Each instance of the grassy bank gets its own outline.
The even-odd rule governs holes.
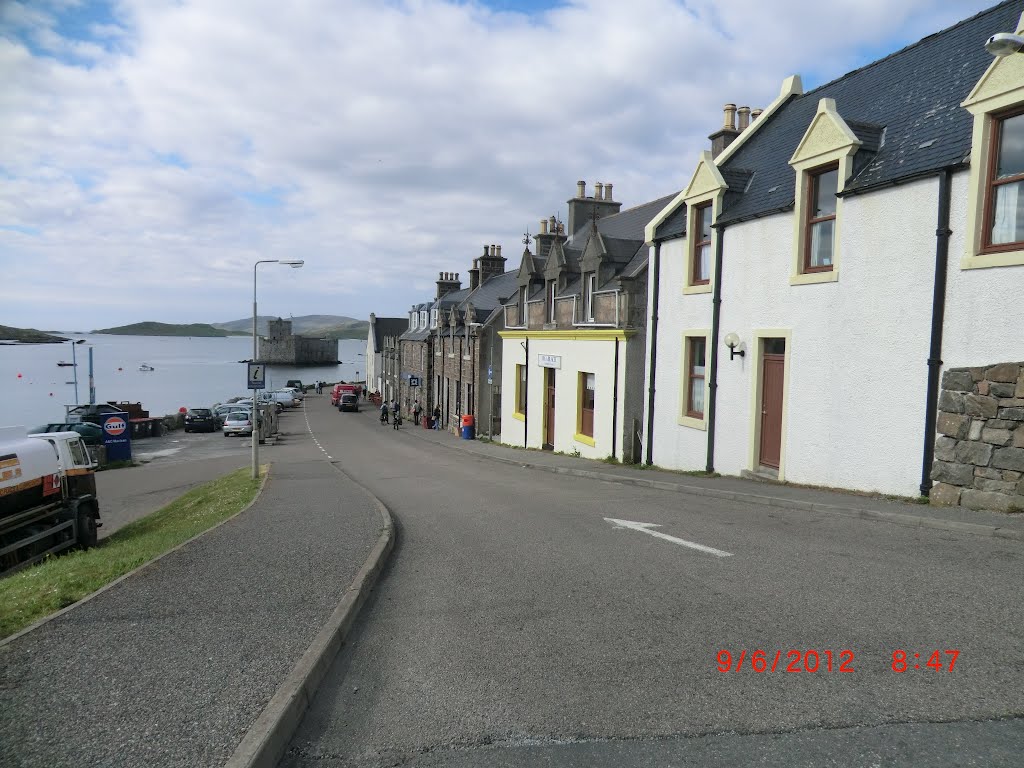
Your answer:
[[[8,636],[44,617],[83,598],[119,577],[237,513],[253,500],[261,482],[252,480],[249,469],[241,469],[224,477],[195,488],[160,510],[125,526],[91,550],[71,552],[48,560],[0,580],[0,638]]]

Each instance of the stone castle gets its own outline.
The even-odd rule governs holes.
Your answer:
[[[310,338],[292,334],[292,321],[279,319],[269,321],[269,337],[259,337],[258,354],[258,361],[266,364],[299,365],[338,364],[338,340]]]

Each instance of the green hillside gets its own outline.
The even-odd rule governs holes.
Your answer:
[[[54,335],[34,329],[24,329],[0,325],[0,340],[9,341],[16,341],[24,343],[60,343],[68,340],[63,337]]]
[[[368,321],[355,319],[347,316],[325,315],[307,315],[285,318],[292,322],[292,332],[301,336],[339,339],[366,338],[369,326]],[[251,318],[211,324],[216,328],[251,333],[252,322]],[[277,319],[277,316],[261,315],[257,317],[258,323],[257,327],[259,335],[268,336],[268,322]]]
[[[209,324],[202,323],[184,324],[169,324],[150,321],[146,321],[123,326],[96,330],[91,333],[119,335],[196,337],[221,337],[241,335],[250,335],[246,333],[216,328]]]

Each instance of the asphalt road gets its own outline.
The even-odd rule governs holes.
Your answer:
[[[1019,765],[1024,749],[1023,547],[1021,543],[631,487],[513,467],[428,443],[415,428],[382,428],[374,413],[340,414],[313,397],[306,409],[320,448],[386,502],[399,525],[398,545],[388,569],[289,748],[281,766],[693,766],[781,765],[796,766]],[[655,531],[728,554],[724,556],[609,523],[607,518],[659,524]],[[751,654],[764,649],[769,667],[781,650],[775,673],[750,671]],[[893,672],[893,651],[907,651],[907,671]],[[718,671],[718,653],[731,651],[731,672]],[[806,651],[817,651],[819,672],[782,670],[815,666]],[[935,650],[943,670],[926,666]],[[733,670],[745,650],[743,670]]]

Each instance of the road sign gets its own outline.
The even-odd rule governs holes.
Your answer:
[[[420,378],[415,376],[410,376],[409,381],[409,387],[420,387]]]
[[[263,364],[250,362],[248,365],[248,388],[254,390],[265,389],[265,367]]]

